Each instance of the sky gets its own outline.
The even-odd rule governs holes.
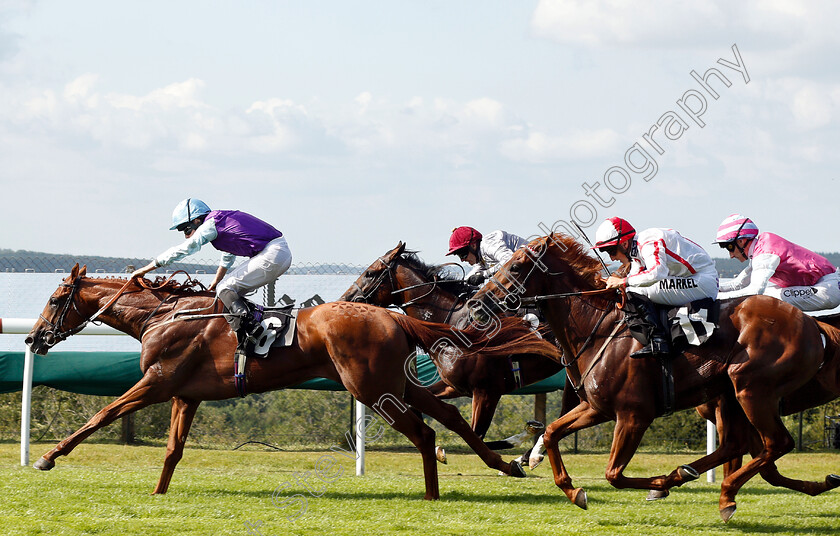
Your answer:
[[[337,262],[368,265],[402,240],[428,262],[443,262],[451,229],[463,225],[536,237],[576,219],[591,238],[605,217],[623,216],[637,228],[671,227],[723,257],[711,243],[720,220],[735,212],[750,216],[758,226],[818,251],[840,251],[835,222],[840,184],[840,62],[840,12],[831,1],[702,1],[543,0],[528,2],[472,1],[193,1],[0,0],[0,207],[1,249],[150,258],[181,241],[170,225],[172,208],[183,198],[196,196],[215,209],[242,209],[271,223],[287,236],[296,263]],[[197,257],[216,258],[209,245]]]

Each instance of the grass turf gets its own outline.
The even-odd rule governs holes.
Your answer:
[[[730,524],[723,524],[718,515],[719,483],[709,485],[704,478],[673,491],[669,498],[648,504],[643,490],[614,490],[603,478],[607,454],[565,455],[565,460],[576,485],[586,488],[590,500],[587,512],[571,505],[554,485],[547,462],[523,479],[499,477],[472,455],[450,455],[449,465],[439,465],[441,501],[421,501],[424,490],[420,457],[416,452],[367,452],[367,475],[356,478],[354,461],[334,452],[230,451],[187,449],[166,495],[150,496],[159,476],[165,449],[84,443],[69,456],[57,459],[57,467],[47,473],[20,466],[18,444],[0,444],[1,533],[5,534],[238,535],[325,534],[488,535],[580,534],[595,535],[796,534],[840,534],[840,489],[813,497],[771,487],[758,478],[749,482],[739,495],[739,509]],[[782,472],[792,477],[822,480],[827,473],[840,473],[840,453],[791,453],[778,464]],[[637,454],[627,473],[631,476],[659,475],[699,456],[690,454]],[[32,446],[33,461],[54,445],[40,444]],[[314,477],[319,471],[325,480]]]

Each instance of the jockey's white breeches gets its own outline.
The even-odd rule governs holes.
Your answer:
[[[229,307],[228,300],[232,302],[229,291],[240,297],[249,292],[275,280],[289,269],[292,259],[292,254],[284,237],[278,237],[267,244],[261,252],[228,272],[216,288],[217,296]]]
[[[775,297],[792,305],[803,311],[812,311],[832,309],[840,305],[840,274],[835,272],[824,276],[813,285],[807,286],[801,286],[779,287],[769,282],[766,288],[764,294]]]
[[[646,296],[653,302],[661,305],[680,306],[685,305],[693,301],[705,298],[716,298],[718,293],[718,279],[716,270],[712,269],[698,272],[687,277],[670,277],[660,280],[649,286],[627,286],[626,292],[632,292]]]

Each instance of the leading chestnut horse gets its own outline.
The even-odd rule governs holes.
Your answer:
[[[616,421],[606,478],[614,487],[665,490],[696,478],[698,474],[751,449],[755,458],[723,479],[719,508],[722,519],[727,522],[735,512],[737,491],[756,473],[775,470],[774,462],[795,446],[779,415],[779,404],[787,397],[806,408],[832,400],[840,394],[840,331],[814,320],[788,304],[763,295],[721,302],[720,326],[702,346],[690,347],[672,360],[675,391],[674,410],[692,408],[721,396],[733,403],[752,427],[759,442],[751,447],[727,441],[728,453],[707,456],[664,477],[628,478],[623,473],[651,422],[664,412],[660,394],[661,370],[656,359],[631,359],[627,356],[640,345],[627,334],[622,314],[616,307],[615,291],[604,291],[599,262],[571,237],[556,233],[536,240],[516,252],[497,275],[473,298],[477,317],[519,307],[523,297],[536,299],[565,352],[568,380],[576,386],[582,403],[548,427],[544,437],[556,484],[578,507],[587,508],[585,490],[574,487],[563,463],[557,441],[571,433],[610,420]],[[840,485],[840,477],[829,475],[824,483],[812,483],[811,491],[820,492]],[[827,337],[825,350],[819,335]]]
[[[51,297],[26,341],[35,354],[44,354],[57,343],[83,328],[93,317],[141,341],[141,380],[35,463],[35,468],[51,470],[57,457],[69,454],[86,437],[119,417],[152,404],[172,400],[170,435],[162,473],[154,493],[165,493],[181,456],[193,417],[201,401],[231,398],[238,396],[234,381],[234,351],[237,343],[212,292],[192,290],[171,281],[156,289],[146,280],[86,278],[86,270],[76,265]],[[486,355],[509,355],[512,346],[552,357],[559,353],[555,346],[535,338],[521,321],[506,322],[490,339],[482,330],[469,329],[453,332],[450,326],[419,321],[394,312],[363,304],[335,302],[299,310],[295,340],[291,347],[273,348],[266,359],[249,359],[246,374],[249,391],[256,393],[292,386],[319,376],[342,383],[352,395],[375,411],[416,446],[422,455],[427,499],[439,499],[434,432],[415,411],[421,411],[458,433],[488,466],[516,476],[524,476],[518,465],[506,463],[477,437],[455,407],[438,400],[425,389],[407,380],[404,370],[417,345],[432,351],[455,351],[458,341],[475,349],[457,348],[466,355],[478,348]]]
[[[342,296],[340,300],[366,303],[383,307],[395,306],[404,310],[406,315],[430,321],[462,326],[468,319],[467,301],[475,289],[466,284],[462,278],[456,279],[445,272],[445,266],[430,266],[424,263],[412,252],[407,252],[405,243],[402,242],[372,263]],[[517,353],[508,360],[478,354],[468,359],[436,360],[435,364],[442,380],[427,387],[431,392],[441,399],[472,396],[471,426],[479,437],[485,437],[502,395],[552,376],[563,369],[558,363],[543,356]],[[512,362],[517,363],[516,375],[512,369]]]

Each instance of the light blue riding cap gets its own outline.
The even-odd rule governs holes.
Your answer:
[[[172,226],[169,230],[175,230],[178,226],[191,221],[196,218],[210,213],[211,209],[201,200],[192,198],[187,198],[180,202],[175,208],[172,215]]]

